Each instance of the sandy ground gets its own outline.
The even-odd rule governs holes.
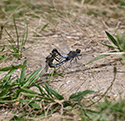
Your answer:
[[[77,2],[73,2],[75,7],[79,7],[78,11],[72,8],[72,11],[70,11],[70,15],[68,17],[68,13],[66,10],[64,11],[65,15],[60,17],[58,16],[62,11],[58,9],[61,3],[55,4],[56,12],[51,20],[48,16],[49,20],[45,19],[47,12],[43,18],[38,13],[37,15],[41,17],[33,18],[26,16],[26,20],[28,24],[29,30],[29,34],[27,42],[25,48],[31,46],[33,47],[23,52],[23,58],[20,60],[7,61],[0,64],[0,67],[10,66],[8,65],[23,63],[24,60],[27,59],[27,72],[31,72],[34,71],[40,67],[44,68],[45,64],[45,58],[47,57],[54,47],[52,44],[55,44],[60,50],[65,51],[66,49],[59,46],[58,38],[58,34],[62,34],[67,44],[71,50],[75,50],[77,48],[81,49],[83,55],[84,55],[80,63],[84,64],[101,53],[109,52],[110,49],[100,44],[103,43],[109,44],[108,38],[105,33],[107,30],[110,34],[114,35],[117,28],[120,32],[124,32],[124,27],[125,29],[124,22],[125,24],[124,17],[111,18],[113,17],[97,15],[86,15],[87,11],[95,8],[101,10],[101,8],[99,8],[95,5],[91,6],[78,4]],[[66,98],[68,98],[72,93],[80,91],[89,90],[100,91],[100,95],[104,93],[110,85],[113,79],[114,75],[113,71],[114,65],[117,67],[118,72],[113,86],[108,93],[109,97],[114,98],[118,98],[120,93],[124,99],[125,95],[125,85],[124,66],[119,62],[112,63],[112,65],[100,68],[94,69],[86,69],[88,68],[96,66],[101,64],[105,64],[113,61],[118,56],[114,55],[112,57],[108,57],[94,62],[88,65],[83,66],[78,68],[72,68],[64,69],[65,64],[57,71],[65,77],[53,77],[50,83],[50,87],[56,90]],[[51,21],[48,27],[45,31],[39,32],[42,27],[50,21]],[[18,29],[22,32],[23,25],[21,21],[17,22]],[[113,11],[109,10],[109,7],[105,8],[104,6],[100,6],[109,14],[112,15]],[[42,5],[38,1],[36,4]],[[11,24],[11,20],[8,24]],[[52,69],[48,70],[52,72]],[[68,4],[66,1],[66,6]],[[75,23],[72,22],[75,21]],[[121,13],[122,15],[122,10]],[[3,37],[4,38],[7,36]],[[42,79],[41,82],[42,84]]]
[[[79,30],[75,30],[71,28],[63,28],[67,30],[63,32],[57,32],[56,34],[44,36],[39,38],[37,36],[37,38],[39,42],[35,47],[24,52],[24,56],[26,57],[28,61],[27,70],[32,71],[33,71],[42,66],[44,69],[45,63],[45,58],[47,57],[54,47],[52,44],[54,43],[60,50],[65,51],[67,47],[63,49],[59,46],[60,44],[58,41],[58,34],[62,34],[66,42],[70,49],[71,50],[76,50],[76,47],[77,48],[81,49],[83,56],[82,60],[79,61],[79,63],[85,64],[92,59],[93,59],[93,55],[95,57],[102,53],[105,53],[111,51],[106,47],[102,46],[101,43],[108,43],[108,39],[105,33],[105,30],[112,33],[114,28],[109,27],[111,28],[108,30],[103,28],[105,28],[105,26],[98,19],[94,17],[86,16],[86,20],[88,17],[88,21],[91,20],[98,23],[98,26],[93,26],[84,26],[82,31],[78,29]],[[111,62],[116,58],[119,56],[114,57],[114,54],[112,57],[108,57],[94,62],[88,65],[80,67],[81,68],[72,68],[66,69],[65,64],[57,71],[63,75],[65,76],[63,77],[53,77],[51,81],[50,86],[58,91],[62,94],[67,97],[73,93],[73,92],[86,90],[87,89],[104,92],[108,88],[110,84],[113,79],[114,75],[113,71],[114,65],[116,66],[118,71],[116,79],[114,84],[112,88],[109,93],[115,98],[120,96],[118,95],[122,93],[123,97],[125,96],[124,93],[124,78],[125,78],[122,72],[124,72],[124,66],[119,63],[121,62],[116,62],[111,64],[113,65],[102,67],[104,68],[91,69],[85,70],[89,68],[103,64],[107,64]],[[35,38],[32,38],[32,42],[34,40],[35,42]],[[52,71],[52,69],[49,70]]]

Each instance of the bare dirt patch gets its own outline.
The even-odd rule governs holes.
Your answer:
[[[96,4],[83,4],[76,1],[63,1],[65,2],[57,1],[53,1],[53,3],[49,2],[51,1],[46,1],[42,2],[39,1],[31,3],[34,5],[39,6],[43,6],[43,9],[40,7],[40,9],[36,11],[28,11],[29,9],[25,7],[26,14],[25,18],[27,23],[29,27],[29,35],[28,40],[24,48],[31,46],[33,47],[23,52],[23,58],[20,60],[14,60],[12,61],[8,60],[0,64],[1,68],[9,65],[23,63],[24,60],[27,59],[27,68],[28,72],[34,71],[40,67],[45,67],[45,59],[53,49],[52,43],[59,45],[58,44],[58,34],[62,34],[67,43],[71,50],[75,50],[77,48],[81,49],[82,53],[86,54],[86,56],[83,56],[81,63],[85,64],[87,61],[91,60],[92,55],[96,56],[101,53],[109,52],[109,48],[104,47],[101,43],[109,43],[105,31],[107,31],[113,35],[115,34],[114,32],[117,28],[120,32],[124,32],[124,12],[118,8],[118,4],[114,3],[110,5],[104,5],[101,3],[96,2]],[[100,91],[100,94],[103,94],[109,86],[112,80],[114,75],[113,70],[114,65],[116,66],[118,71],[116,79],[114,84],[112,88],[107,94],[112,98],[118,98],[120,93],[124,98],[125,94],[125,78],[123,74],[124,70],[124,66],[119,62],[112,63],[112,65],[100,68],[94,69],[86,69],[88,68],[103,64],[109,63],[113,61],[115,57],[108,57],[97,61],[96,61],[88,65],[78,68],[65,69],[63,73],[64,77],[53,77],[50,84],[51,87],[56,90],[66,98],[73,93],[78,91],[82,91],[87,89],[89,90]],[[22,21],[22,17],[17,23],[18,29],[21,34],[23,26]],[[44,31],[40,31],[43,26],[48,23],[50,23]],[[12,24],[11,18],[8,23],[8,26]],[[62,73],[62,68],[60,68],[59,73]],[[30,17],[31,13],[36,17]],[[2,37],[4,41],[6,35]],[[103,15],[105,11],[105,15]],[[11,33],[13,32],[11,29]],[[41,82],[42,84],[42,79]]]

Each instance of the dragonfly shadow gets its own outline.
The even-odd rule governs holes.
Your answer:
[[[81,68],[86,65],[82,64],[83,62],[81,64],[77,62],[81,58],[84,56],[84,58],[85,59],[81,60],[85,62],[87,59],[90,60],[90,56],[89,58],[85,56],[87,54],[81,54],[81,50],[79,49],[77,49],[73,51],[67,51],[69,52],[65,54],[65,55],[61,53],[55,48],[56,49],[53,49],[49,55],[49,56],[46,57],[46,61],[44,62],[46,62],[45,73],[47,73],[48,68],[53,68],[60,67],[62,65],[69,63],[69,67],[66,68],[71,68],[76,64],[77,64],[79,65],[73,68],[76,68],[77,67]],[[84,69],[78,69],[73,71],[67,72],[67,74],[76,73],[76,72],[85,71],[93,69],[100,68],[105,66],[112,65],[109,63],[107,64],[102,64],[98,66],[88,67],[89,68],[85,67]],[[59,42],[60,42],[61,47],[63,47],[67,46],[65,42],[62,36],[59,38],[62,38]],[[64,47],[63,49],[65,50]],[[43,75],[43,72],[42,73]]]
[[[88,70],[102,68],[108,66],[116,66],[117,64],[116,63],[112,64],[112,62],[109,62],[111,63],[101,64],[97,66],[90,67],[82,69],[78,69],[74,71],[67,72],[66,74],[70,74],[83,71],[88,71]]]

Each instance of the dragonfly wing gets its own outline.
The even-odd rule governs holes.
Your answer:
[[[83,67],[84,66],[90,61],[95,58],[94,57],[93,55],[81,54],[80,54],[76,57],[75,57],[67,62],[65,63],[67,64],[64,64],[66,67],[71,68]]]
[[[45,80],[46,79],[45,74],[47,73],[48,69],[48,65],[46,63],[46,65],[41,72],[40,75],[39,75],[42,80]]]
[[[70,50],[69,46],[68,46],[66,41],[64,39],[62,35],[60,35],[62,34],[58,35],[57,41],[52,45],[54,45],[57,50],[58,48],[58,50],[61,54],[66,55],[70,52]]]
[[[82,59],[81,59],[84,64],[88,64],[87,63],[95,58],[94,54],[82,54]]]

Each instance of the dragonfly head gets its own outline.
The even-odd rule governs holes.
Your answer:
[[[57,54],[56,53],[61,56],[62,56],[58,51],[57,49],[53,49],[52,52],[53,54]]]
[[[58,52],[57,49],[53,49],[52,52],[53,53],[57,53]]]
[[[76,49],[76,52],[79,53],[82,51],[80,49]]]

